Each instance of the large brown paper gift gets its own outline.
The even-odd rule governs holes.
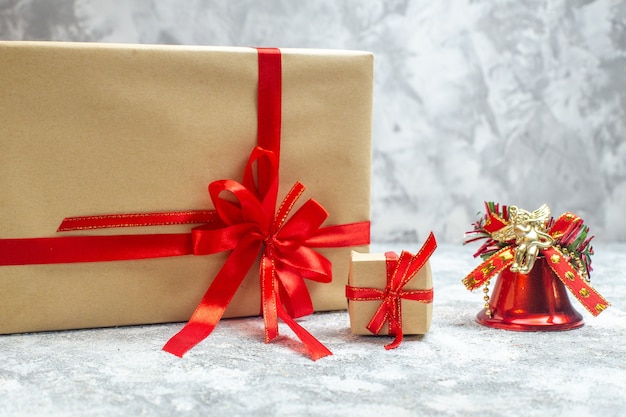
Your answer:
[[[111,214],[213,209],[206,185],[221,178],[240,181],[247,159],[256,144],[257,116],[257,50],[250,48],[226,48],[60,43],[0,42],[0,239],[52,237],[78,233],[54,233],[64,217]],[[279,201],[297,180],[306,186],[305,198],[315,198],[330,214],[324,225],[337,225],[369,220],[373,56],[364,52],[282,49],[282,130]],[[222,253],[212,255],[70,264],[0,266],[0,333],[8,333],[183,321],[188,319],[228,254]],[[332,262],[334,278],[331,284],[307,283],[315,311],[345,309],[344,282],[336,277],[347,276],[351,248],[317,249]],[[259,315],[260,310],[258,268],[252,267],[228,308],[224,317]],[[122,233],[186,233],[190,225],[126,228]],[[121,234],[119,228],[82,232],[82,234]]]
[[[348,279],[348,285],[357,288],[373,288],[385,291],[386,283],[386,256],[382,253],[361,253],[353,251],[351,255],[351,262]],[[432,302],[423,302],[401,299],[402,323],[402,333],[406,335],[426,334],[429,330],[432,318]],[[354,301],[350,300],[348,307],[352,334],[361,335],[369,335],[373,334],[367,327],[380,305],[382,300],[364,300]],[[430,262],[426,263],[409,282],[402,287],[403,290],[431,290],[433,286]],[[378,334],[385,335],[389,334],[389,328],[386,322]]]

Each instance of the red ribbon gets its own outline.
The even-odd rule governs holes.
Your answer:
[[[549,266],[566,287],[592,315],[597,316],[609,306],[609,302],[605,299],[582,278],[575,267],[569,262],[569,258],[563,254],[558,247],[552,246],[545,249],[540,249],[541,255],[545,257]],[[513,263],[515,247],[511,245],[499,250],[479,265],[463,279],[463,283],[470,291],[480,287],[488,280],[502,271]],[[583,222],[581,218],[570,212],[566,212],[559,217],[547,232],[556,240]],[[499,230],[495,227],[492,231]]]
[[[317,236],[321,225],[328,215],[321,205],[311,198],[289,217],[289,213],[304,190],[300,183],[296,183],[274,214],[276,191],[278,186],[277,159],[274,153],[257,147],[247,163],[243,184],[228,179],[210,183],[209,192],[224,226],[219,228],[201,226],[193,230],[194,254],[208,254],[229,250],[233,250],[224,265],[215,278],[187,325],[165,345],[163,349],[180,357],[212,332],[250,268],[261,251],[260,276],[263,314],[265,325],[265,339],[268,343],[278,335],[278,318],[282,319],[304,343],[315,360],[331,353],[326,348],[295,322],[292,318],[312,313],[313,307],[303,277],[320,282],[330,282],[332,278],[331,262],[307,246],[308,240]],[[268,183],[267,195],[261,197],[252,180],[252,165],[259,162],[261,158],[265,158],[266,166],[276,174]],[[231,193],[236,200],[223,198],[222,193]]]
[[[297,182],[276,210],[279,176],[280,131],[281,123],[281,57],[279,49],[259,49],[258,142],[246,166],[242,183],[230,180],[218,180],[208,186],[216,210],[88,216],[65,219],[58,231],[66,231],[118,227],[205,223],[192,229],[191,233],[10,239],[0,239],[0,265],[15,265],[90,262],[210,254],[228,250],[232,251],[210,286],[187,325],[164,345],[164,350],[181,357],[190,349],[209,335],[218,323],[250,267],[261,253],[260,280],[266,343],[278,336],[278,318],[282,319],[303,342],[314,360],[332,353],[293,319],[312,313],[313,306],[303,278],[329,283],[332,278],[331,262],[312,249],[316,247],[342,247],[369,243],[369,221],[326,227],[320,226],[329,215],[320,204],[310,198],[290,215],[296,202],[304,190],[304,186]],[[227,193],[234,197],[234,201],[223,197]],[[257,170],[257,187],[254,178],[254,166]]]
[[[433,300],[433,289],[419,290],[404,290],[403,288],[417,273],[425,264],[434,252],[437,246],[435,238],[431,232],[422,247],[415,256],[406,251],[402,251],[399,258],[394,252],[385,252],[386,262],[386,286],[383,290],[375,288],[362,288],[350,286],[346,286],[346,297],[352,301],[370,301],[381,300],[381,303],[366,327],[371,332],[378,335],[386,323],[388,323],[388,333],[395,336],[394,341],[384,347],[388,350],[398,347],[403,341],[401,300],[405,299],[430,304]]]

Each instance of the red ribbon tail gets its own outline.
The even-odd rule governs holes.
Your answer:
[[[242,241],[241,245],[234,249],[218,273],[206,292],[201,301],[186,325],[164,345],[163,350],[181,357],[192,348],[210,335],[222,317],[226,309],[256,258],[261,244],[251,240],[248,242]]]
[[[390,306],[391,300],[383,296],[382,301],[370,321],[366,327],[371,333],[378,335],[382,329],[385,323],[389,320],[391,312],[391,308]]]
[[[278,303],[277,306],[278,317],[283,320],[303,343],[314,361],[326,356],[333,355],[331,351],[312,335],[295,321],[293,318],[288,315],[280,303]]]
[[[261,260],[260,269],[260,273],[262,300],[262,313],[264,321],[265,343],[268,343],[278,336],[278,324],[277,305],[278,307],[277,292],[275,286],[275,268],[272,259],[264,255]]]
[[[390,329],[389,333],[395,335],[394,341],[384,346],[385,350],[389,350],[397,348],[403,340],[403,334],[401,326],[396,320],[390,318],[389,323],[389,329]]]
[[[208,323],[190,322],[186,325],[163,346],[162,350],[181,358],[190,350],[212,333],[217,323]]]
[[[549,266],[566,287],[577,299],[593,316],[597,316],[611,304],[585,281],[571,264],[567,262],[562,252],[553,247],[547,249],[543,252]]]
[[[314,310],[309,292],[303,279],[292,270],[283,266],[278,274],[279,298],[287,312],[292,318],[297,318],[312,314]]]
[[[279,297],[278,281],[276,278],[276,270],[273,260],[268,256],[264,255],[261,260],[261,264],[260,269],[263,313],[265,332],[265,342],[268,343],[278,336],[278,317],[285,322],[302,342],[305,346],[313,360],[316,360],[332,354],[327,348],[293,319],[285,309]]]

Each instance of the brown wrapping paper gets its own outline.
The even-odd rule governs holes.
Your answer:
[[[220,48],[64,43],[0,42],[0,238],[52,237],[64,217],[87,215],[209,209],[213,208],[206,188],[215,179],[242,179],[244,165],[256,143],[257,51],[250,48]],[[331,213],[325,225],[350,223],[369,220],[373,56],[364,52],[284,49],[283,54],[283,109],[279,200],[297,180],[308,187],[301,201],[313,197]],[[0,333],[4,333],[184,321],[188,319],[228,254],[94,263],[0,267]],[[318,250],[332,261],[334,277],[332,284],[308,283],[315,310],[345,309],[344,287],[352,248]],[[226,312],[225,317],[258,315],[260,307],[257,267],[253,267]],[[176,233],[189,231],[189,225],[104,230],[86,234]]]
[[[385,255],[380,253],[361,253],[353,251],[351,255],[351,261],[348,279],[348,285],[355,287],[385,289],[386,285],[386,264]],[[402,299],[401,303],[402,313],[402,330],[404,335],[419,334],[426,334],[429,330],[432,318],[432,303],[425,303]],[[373,335],[366,327],[380,305],[382,301],[350,301],[348,307],[352,334],[363,335]],[[433,288],[431,268],[430,263],[426,263],[417,273],[402,289],[406,290],[429,289]],[[388,335],[388,324],[385,324],[379,335]]]

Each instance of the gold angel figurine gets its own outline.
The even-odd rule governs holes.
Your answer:
[[[552,237],[546,232],[546,224],[550,216],[550,208],[545,204],[531,213],[515,206],[509,206],[509,224],[496,232],[492,233],[492,238],[503,242],[515,239],[514,261],[510,268],[512,272],[519,272],[523,274],[529,273],[532,268],[539,253],[539,249],[546,249],[553,245],[554,241]]]

